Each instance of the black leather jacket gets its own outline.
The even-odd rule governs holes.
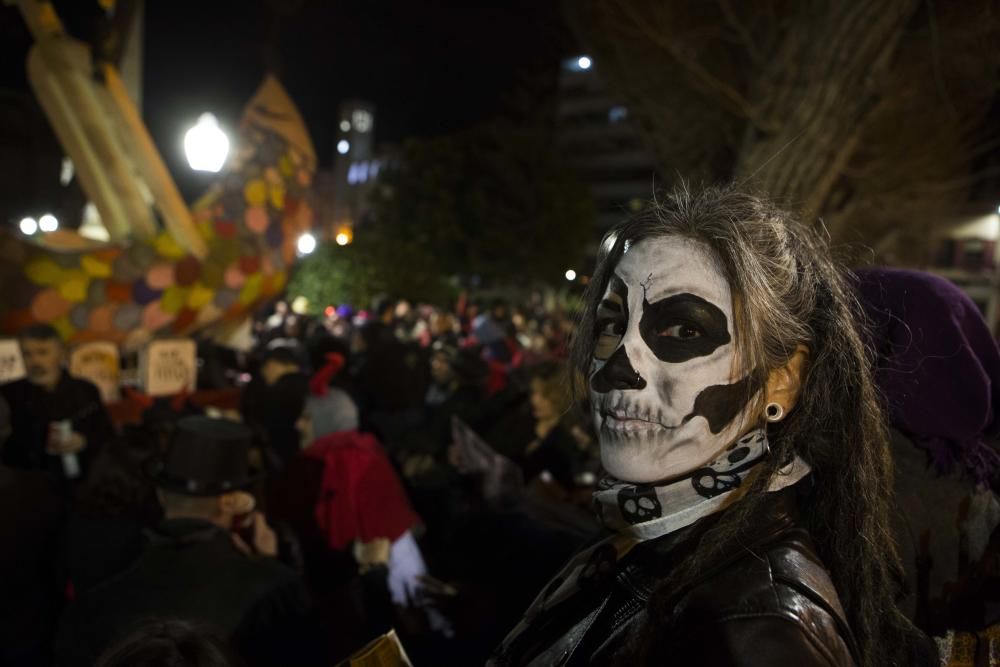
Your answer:
[[[582,593],[534,623],[504,655],[494,655],[491,665],[600,665],[631,664],[626,657],[636,644],[652,642],[658,663],[749,667],[781,665],[839,667],[859,664],[858,650],[831,579],[816,554],[811,540],[798,518],[793,488],[774,494],[765,516],[742,537],[740,548],[706,569],[705,574],[679,588],[665,607],[671,611],[650,623],[648,601],[660,582],[692,547],[705,528],[704,521],[678,533],[638,545],[620,564],[610,586]],[[651,639],[641,634],[650,631],[657,633]]]

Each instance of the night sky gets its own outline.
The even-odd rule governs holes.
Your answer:
[[[268,2],[154,0],[146,3],[144,117],[159,147],[179,182],[192,177],[182,157],[181,140],[184,131],[204,110],[214,112],[224,125],[234,125],[244,104],[268,68],[276,70],[306,119],[323,166],[332,160],[338,106],[344,99],[363,98],[376,104],[376,142],[397,142],[407,137],[443,134],[505,111],[505,100],[513,90],[527,86],[544,88],[554,77],[558,59],[575,51],[573,41],[559,14],[558,2],[522,0],[467,2],[440,0],[360,0],[341,2],[326,0],[275,0]],[[0,62],[0,87],[24,88],[23,62],[30,39],[15,7],[0,7]],[[78,8],[91,3],[76,0],[57,3],[68,25],[79,34],[86,33],[92,16]]]

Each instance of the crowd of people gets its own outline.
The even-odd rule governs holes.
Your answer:
[[[980,311],[957,287],[922,272],[868,269],[844,277],[812,239],[763,203],[734,192],[677,193],[613,232],[581,314],[493,299],[442,310],[381,297],[361,310],[342,305],[313,318],[295,314],[281,301],[255,323],[255,348],[242,356],[205,342],[200,347],[201,386],[238,389],[238,410],[210,410],[187,394],[143,399],[139,421],[114,424],[93,385],[66,372],[64,347],[51,326],[33,325],[19,334],[28,377],[0,387],[0,536],[4,544],[0,598],[0,665],[331,665],[393,631],[415,665],[642,664],[672,656],[703,664],[920,664],[997,622],[997,504],[1000,354]]]
[[[209,388],[239,387],[239,411],[212,418],[187,394],[152,399],[130,389],[126,400],[140,401],[140,421],[115,425],[93,385],[68,373],[59,334],[46,325],[31,326],[19,335],[28,377],[2,387],[4,543],[10,544],[3,608],[3,664],[58,665],[121,664],[109,656],[133,654],[126,644],[149,641],[162,648],[195,642],[204,651],[248,664],[332,664],[394,627],[417,664],[482,663],[555,567],[597,530],[585,511],[599,462],[588,422],[570,408],[565,360],[572,319],[560,310],[512,309],[500,298],[449,312],[381,297],[365,311],[343,306],[318,317],[298,316],[280,301],[256,323],[255,348],[244,356],[203,341],[200,383]],[[533,562],[510,567],[515,552],[540,547]]]

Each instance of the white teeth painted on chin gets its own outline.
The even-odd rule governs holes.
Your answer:
[[[611,433],[618,435],[641,435],[659,432],[665,430],[661,425],[654,423],[638,420],[619,420],[611,418],[606,418],[601,426]]]

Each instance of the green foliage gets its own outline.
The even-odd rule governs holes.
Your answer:
[[[299,261],[288,287],[289,296],[305,296],[309,301],[311,310],[318,312],[327,306],[345,303],[366,308],[377,294],[389,294],[429,303],[446,304],[454,297],[454,290],[435,268],[433,258],[420,247],[393,239],[362,237],[349,246],[343,247],[330,243],[323,244],[310,256]]]
[[[444,137],[405,143],[396,166],[383,170],[370,202],[370,218],[355,229],[354,242],[348,246],[323,245],[311,256],[300,261],[289,286],[289,296],[306,296],[315,309],[346,302],[359,306],[368,305],[372,297],[383,292],[401,298],[444,305],[454,298],[459,285],[498,289],[542,285],[562,285],[565,269],[581,265],[587,243],[593,240],[594,208],[588,193],[576,177],[557,160],[548,134],[543,129],[491,123]]]

